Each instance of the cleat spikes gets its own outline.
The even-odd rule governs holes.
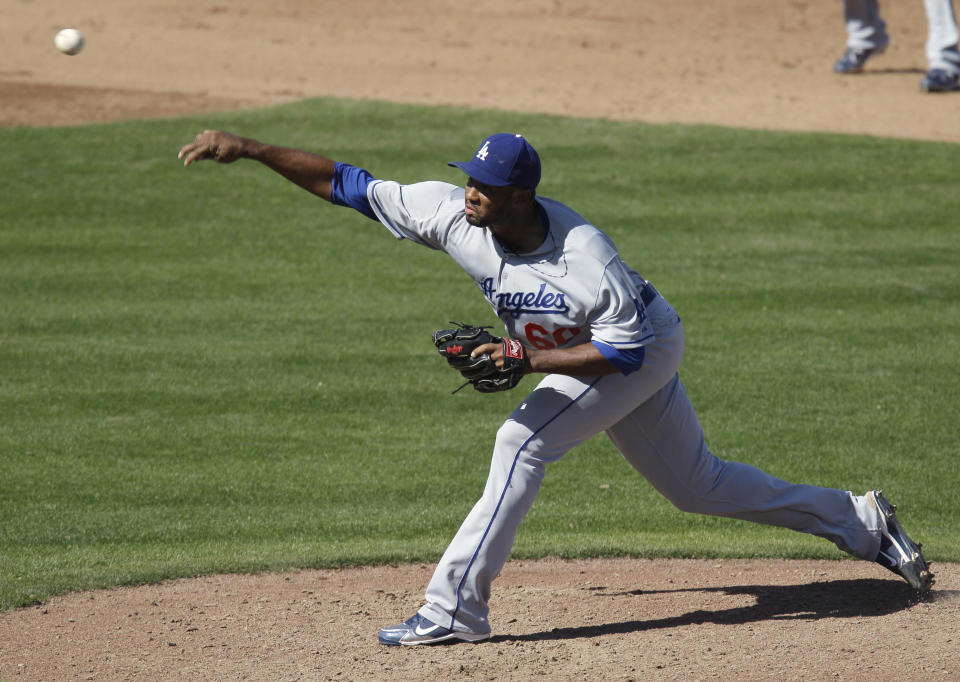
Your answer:
[[[880,530],[880,552],[875,560],[889,570],[900,575],[915,589],[922,593],[928,593],[934,583],[934,575],[929,569],[929,564],[922,555],[920,546],[909,537],[896,517],[895,513],[896,507],[887,501],[880,491],[872,491],[867,494],[880,514],[883,526]]]

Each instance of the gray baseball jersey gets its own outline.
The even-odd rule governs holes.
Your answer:
[[[655,338],[639,293],[647,283],[621,260],[611,240],[581,216],[558,202],[543,198],[536,199],[546,214],[549,227],[544,243],[533,252],[518,254],[503,249],[489,231],[470,225],[463,216],[464,188],[440,182],[428,182],[405,186],[394,182],[376,181],[368,187],[369,202],[377,216],[398,238],[405,238],[447,253],[468,273],[505,326],[508,335],[534,348],[568,347],[596,340],[614,348],[640,347]]]

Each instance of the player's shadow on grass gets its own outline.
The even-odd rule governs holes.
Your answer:
[[[881,616],[905,609],[918,602],[918,594],[905,583],[878,579],[857,579],[794,585],[760,585],[721,587],[688,588],[669,590],[638,590],[627,592],[607,593],[601,588],[593,588],[598,598],[611,597],[638,596],[637,611],[643,612],[643,599],[644,595],[699,592],[719,592],[729,595],[752,595],[756,600],[754,604],[719,610],[697,610],[672,617],[572,627],[556,628],[549,631],[519,635],[501,635],[493,637],[490,641],[536,641],[587,638],[613,634],[622,634],[708,623],[728,625],[739,625],[762,621],[779,620],[809,620]]]

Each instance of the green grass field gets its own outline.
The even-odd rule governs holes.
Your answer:
[[[463,180],[445,161],[466,159],[488,132],[522,131],[537,145],[545,164],[540,193],[571,205],[613,236],[626,260],[670,299],[685,321],[688,346],[682,374],[716,455],[754,464],[788,480],[861,491],[882,486],[932,561],[960,561],[960,527],[951,498],[957,487],[957,407],[960,402],[960,194],[954,190],[957,146],[834,135],[765,133],[710,127],[664,126],[317,99],[280,108],[199,118],[50,129],[0,128],[0,610],[66,591],[209,573],[436,560],[483,487],[494,432],[532,379],[512,393],[484,396],[471,391],[449,394],[459,383],[434,352],[429,334],[449,321],[497,322],[470,280],[442,255],[393,239],[385,229],[347,209],[331,207],[252,162],[182,168],[175,153],[202,128],[216,127],[350,161],[384,178]],[[842,557],[832,545],[816,538],[739,522],[681,514],[655,493],[601,435],[549,468],[543,491],[520,532],[514,556],[647,556]]]

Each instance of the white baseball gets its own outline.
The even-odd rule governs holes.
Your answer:
[[[54,38],[54,42],[57,49],[68,55],[75,55],[83,49],[84,45],[84,39],[82,33],[76,29],[71,28],[67,28],[58,32]]]

